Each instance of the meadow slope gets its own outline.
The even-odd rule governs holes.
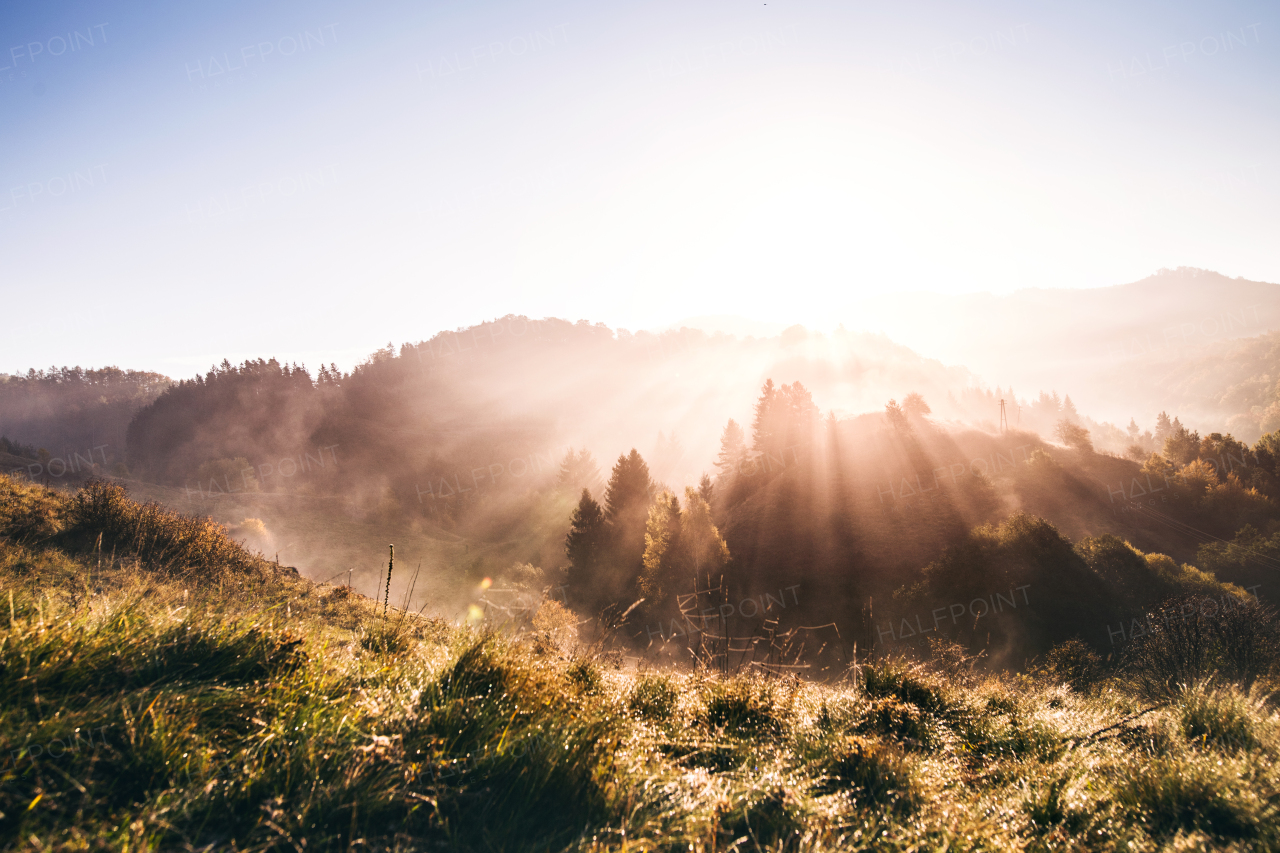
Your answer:
[[[1280,722],[1272,701],[1277,647],[1274,614],[1246,597],[1220,599],[1212,612],[1194,597],[1153,613],[1160,626],[1123,661],[1102,661],[1078,643],[1059,646],[1026,673],[986,671],[954,645],[934,644],[929,660],[867,660],[820,684],[766,668],[728,672],[712,659],[664,671],[623,656],[604,633],[585,646],[564,610],[545,600],[520,632],[419,617],[335,586],[308,581],[236,546],[218,524],[133,502],[116,486],[96,482],[73,494],[0,478],[0,605],[10,608],[0,636],[0,845],[13,850],[153,849],[300,850],[1086,850],[1280,849]]]

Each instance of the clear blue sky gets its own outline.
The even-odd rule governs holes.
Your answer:
[[[763,320],[859,328],[849,302],[885,290],[1006,291],[1025,286],[1098,286],[1140,279],[1160,267],[1193,266],[1280,282],[1279,7],[1274,3],[890,3],[820,2],[503,3],[289,2],[258,3],[54,2],[0,4],[0,371],[62,363],[148,368],[186,377],[225,357],[268,356],[349,364],[372,349],[514,312],[652,329],[689,316],[728,313]]]

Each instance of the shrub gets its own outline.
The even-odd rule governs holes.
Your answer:
[[[0,535],[20,543],[31,543],[50,538],[64,528],[68,500],[57,492],[37,486],[23,484],[8,476],[0,474]]]
[[[930,651],[930,665],[932,669],[942,675],[951,683],[972,684],[976,679],[975,667],[986,654],[970,655],[965,647],[944,636],[935,637],[927,638]]]
[[[535,634],[535,641],[540,649],[549,653],[557,653],[572,642],[575,636],[577,623],[575,615],[556,600],[543,600],[532,620]]]
[[[1170,600],[1146,618],[1142,633],[1134,638],[1124,653],[1123,668],[1142,693],[1151,698],[1175,697],[1183,688],[1210,677],[1236,683],[1247,689],[1258,679],[1270,675],[1280,662],[1280,635],[1274,610],[1253,600],[1244,601],[1230,594],[1219,599],[1200,595],[1191,595]]]
[[[152,502],[141,505],[129,499],[123,486],[96,479],[90,481],[71,499],[69,513],[72,525],[65,533],[84,542],[94,542],[101,533],[103,546],[134,554],[152,568],[172,573],[191,573],[214,578],[225,571],[248,572],[262,563],[229,537],[223,527],[210,519],[182,515]]]
[[[1105,673],[1102,658],[1080,639],[1074,638],[1049,649],[1044,662],[1038,669],[1038,674],[1047,679],[1059,683],[1066,683],[1076,692],[1087,693],[1101,680]]]
[[[1159,578],[1152,570],[1144,556],[1125,541],[1109,534],[1101,536],[1083,539],[1075,545],[1074,550],[1097,576],[1107,583],[1114,594],[1129,607],[1142,604],[1173,590],[1159,590]]]

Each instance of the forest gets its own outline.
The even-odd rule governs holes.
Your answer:
[[[873,336],[788,332],[765,340],[686,331],[657,337],[562,321],[510,318],[375,353],[350,372],[258,359],[175,382],[153,373],[59,369],[8,378],[1,455],[0,576],[14,597],[0,675],[15,696],[30,688],[64,709],[48,720],[30,702],[7,705],[3,749],[16,760],[0,773],[0,833],[61,837],[60,845],[334,847],[432,844],[452,849],[921,849],[981,838],[992,848],[1170,849],[1188,845],[1275,845],[1280,729],[1268,698],[1280,678],[1280,625],[1268,600],[1280,554],[1280,430],[1248,442],[1159,411],[1149,424],[1097,422],[1053,389],[1022,398]],[[105,423],[125,440],[75,451]],[[304,791],[282,768],[332,781]],[[1223,773],[1253,780],[1250,798],[1234,794]],[[569,811],[546,808],[562,790],[574,791]],[[135,789],[106,782],[134,773]]]

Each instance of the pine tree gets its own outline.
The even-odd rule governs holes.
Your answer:
[[[1069,395],[1066,395],[1063,401],[1062,408],[1062,413],[1064,418],[1072,423],[1078,423],[1079,417],[1077,410]]]
[[[762,387],[761,395],[754,407],[754,414],[752,426],[752,449],[757,452],[764,452],[765,447],[772,445],[776,428],[776,415],[777,391],[770,377]]]
[[[685,489],[685,509],[681,511],[678,499],[670,493],[662,494],[651,507],[646,528],[644,568],[640,581],[640,588],[650,611],[669,608],[679,590],[695,591],[710,583],[710,578],[719,574],[730,559],[728,548],[712,520],[711,507],[692,486]]]
[[[576,452],[570,447],[561,463],[558,479],[558,485],[563,489],[575,492],[584,488],[598,490],[600,486],[599,467],[591,453],[586,449]]]
[[[704,473],[701,477],[698,489],[699,494],[709,505],[712,503],[714,487],[711,478],[708,474]]]
[[[691,487],[686,489],[685,510],[681,519],[681,542],[686,554],[686,561],[699,577],[711,577],[717,575],[727,563],[730,556],[728,548],[712,520],[711,506]]]
[[[608,529],[608,558],[617,572],[611,594],[620,596],[638,575],[642,568],[645,529],[651,498],[655,488],[647,464],[634,447],[628,455],[620,455],[613,469],[605,491],[605,504],[604,515]]]
[[[777,475],[785,467],[786,451],[812,439],[818,416],[818,410],[809,391],[799,382],[775,388],[770,378],[762,388],[762,394],[756,404],[753,425],[752,455],[757,464],[752,466],[754,474]]]
[[[566,539],[565,549],[570,563],[567,575],[569,595],[579,601],[589,601],[592,597],[591,592],[598,587],[600,580],[598,576],[607,533],[603,511],[599,504],[592,498],[589,490],[584,488],[578,505],[571,517],[571,527]]]
[[[648,466],[634,447],[629,454],[620,455],[611,472],[611,476],[605,490],[605,518],[612,524],[618,524],[638,514],[643,518],[647,513],[653,486]]]
[[[723,488],[732,480],[734,476],[744,472],[740,470],[747,457],[744,434],[741,428],[734,420],[730,418],[722,434],[720,450],[714,464],[718,471],[718,477]]]
[[[1188,465],[1199,457],[1199,453],[1201,441],[1198,432],[1190,432],[1184,428],[1176,416],[1172,422],[1170,432],[1163,444],[1163,455],[1171,463],[1178,468]]]
[[[798,380],[789,386],[785,385],[781,388],[782,395],[786,402],[783,441],[776,445],[776,450],[781,451],[812,438],[813,430],[818,418],[819,412],[813,401],[811,392]]]
[[[670,492],[659,495],[649,509],[644,538],[643,569],[639,581],[639,589],[651,608],[665,602],[674,592],[684,568],[682,544],[680,540],[681,514],[678,499]]]
[[[1166,412],[1162,411],[1158,416],[1157,419],[1154,437],[1158,445],[1163,446],[1164,442],[1173,431],[1173,426],[1169,417]]]

